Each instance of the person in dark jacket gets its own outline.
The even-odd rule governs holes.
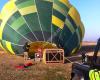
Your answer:
[[[28,60],[28,54],[30,45],[29,45],[27,41],[23,47],[24,51],[24,60]]]
[[[27,41],[23,47],[24,51],[25,52],[29,52],[29,48],[30,46]]]
[[[97,61],[97,55],[100,48],[100,37],[97,42],[97,46],[96,44],[93,57],[93,63],[95,64]]]
[[[87,52],[83,51],[81,54],[82,56],[82,63],[86,62],[85,61],[86,56],[85,53]]]

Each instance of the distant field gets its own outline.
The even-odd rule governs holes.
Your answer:
[[[92,42],[84,41],[82,42],[82,46],[87,46],[96,45],[96,42]]]
[[[93,52],[88,52],[87,54],[90,56],[91,56],[95,53]],[[100,51],[99,51],[97,56],[100,56]]]

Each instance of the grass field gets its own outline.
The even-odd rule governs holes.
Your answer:
[[[32,66],[22,70],[19,70],[15,68],[16,65],[23,64],[24,62],[23,57],[16,56],[3,53],[1,54],[0,52],[0,80],[70,80],[71,66],[70,62],[69,64],[48,64],[38,63],[34,63],[34,65],[32,65]]]

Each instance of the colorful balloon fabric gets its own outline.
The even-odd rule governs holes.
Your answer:
[[[100,80],[100,71],[96,69],[93,69],[89,71],[89,76],[90,80]]]
[[[63,48],[65,52],[65,56],[71,55],[75,53],[80,48],[81,44],[84,34],[84,27],[81,21],[80,16],[76,9],[70,4],[68,0],[9,0],[4,6],[0,14],[0,46],[12,54],[19,54],[23,53],[23,45],[27,42],[31,42],[42,41],[46,42],[55,43],[59,48]]]

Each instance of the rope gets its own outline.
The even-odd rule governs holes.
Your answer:
[[[74,63],[72,61],[65,57],[65,60],[69,61],[70,63]]]

